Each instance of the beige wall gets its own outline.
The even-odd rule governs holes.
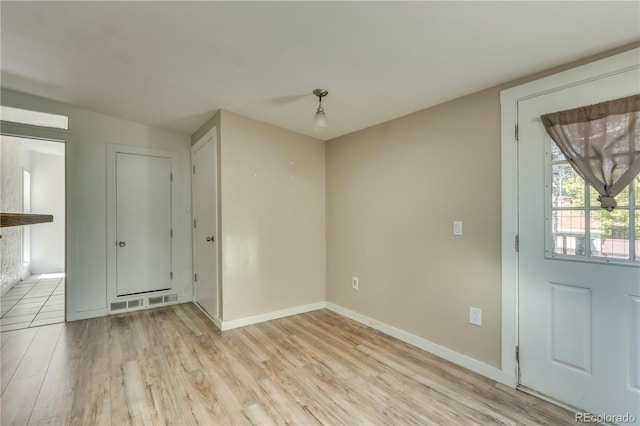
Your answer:
[[[501,90],[639,46],[634,44],[467,96],[326,142],[327,199],[327,300],[497,367],[501,367],[501,343],[500,112],[499,95]],[[469,306],[482,307],[483,327],[468,324]],[[464,221],[464,236],[452,236],[453,220]],[[351,276],[359,276],[359,291],[351,288]]]
[[[219,133],[219,158],[222,309],[223,320],[227,321],[317,302],[325,301],[325,166],[324,145],[321,141],[226,111],[220,111],[214,119],[203,126],[193,137],[194,142],[215,125]]]
[[[499,100],[497,90],[492,89],[459,99],[328,142],[327,147],[327,300],[394,326],[498,367],[500,363],[500,296],[501,286],[500,241],[500,187]],[[483,328],[468,324],[468,306],[483,308]],[[453,220],[463,220],[464,236],[452,236]],[[359,276],[359,291],[351,289],[351,276]]]

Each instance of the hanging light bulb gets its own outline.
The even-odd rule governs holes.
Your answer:
[[[324,89],[314,89],[313,94],[319,98],[319,105],[314,116],[313,120],[314,130],[320,130],[324,129],[328,127],[328,122],[324,110],[322,106],[322,98],[328,94],[328,91]]]

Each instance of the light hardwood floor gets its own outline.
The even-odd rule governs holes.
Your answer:
[[[198,309],[189,303],[153,310],[1,333],[2,425],[41,424],[106,425],[136,424],[205,425],[268,424],[383,425],[428,424],[439,425],[536,424],[563,425],[574,424],[572,414],[551,404],[506,387],[327,310],[321,310],[220,333]]]

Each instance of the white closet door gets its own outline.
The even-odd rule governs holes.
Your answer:
[[[171,288],[171,162],[170,158],[122,153],[116,153],[116,242],[117,282],[116,287],[118,296],[161,290]]]

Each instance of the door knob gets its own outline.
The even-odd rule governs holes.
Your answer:
[[[119,243],[118,241],[118,246],[120,247],[124,247],[126,246],[126,242],[124,241],[120,241]]]
[[[209,237],[206,237],[206,241],[208,242],[212,242],[215,241],[215,237],[213,236]]]

